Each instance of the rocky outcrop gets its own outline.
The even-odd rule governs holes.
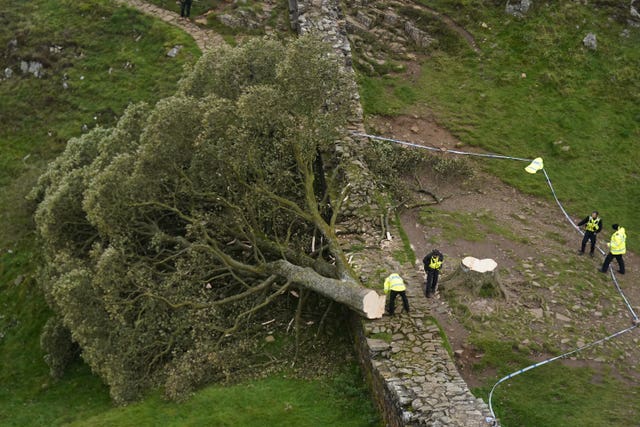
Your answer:
[[[523,17],[526,15],[530,8],[532,2],[529,0],[520,0],[516,1],[507,1],[505,8],[506,13],[514,16]]]

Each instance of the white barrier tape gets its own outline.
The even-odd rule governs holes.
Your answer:
[[[563,214],[568,221],[573,227],[575,229],[582,234],[583,234],[581,230],[580,229],[570,217],[557,197],[555,190],[547,173],[545,169],[543,168],[542,170],[545,176],[547,183],[556,202]]]
[[[400,140],[361,133],[355,133],[354,131],[353,135],[362,137],[366,137],[371,139],[392,142],[408,146],[435,151],[443,153],[447,153],[480,157],[491,158],[515,160],[520,161],[531,162],[533,159],[527,159],[494,154],[474,153],[455,150],[438,148],[436,147],[422,145]]]
[[[533,364],[504,377],[494,384],[489,395],[489,408],[493,419],[486,419],[494,425],[497,425],[497,419],[493,410],[492,403],[493,392],[499,384],[520,374],[559,359],[564,358],[581,351],[605,342],[623,334],[631,331],[639,326],[638,321],[639,319],[620,287],[612,268],[611,273],[612,279],[619,293],[622,297],[634,320],[634,325],[630,327],[571,351],[555,357]],[[490,158],[504,159],[531,162],[533,159],[529,159],[493,154],[487,154],[466,152],[439,148],[417,144],[395,139],[353,132],[353,135],[372,139],[397,143],[403,145],[445,153]],[[556,202],[561,211],[567,220],[575,230],[582,235],[585,234],[570,217],[559,200],[549,177],[544,167],[542,170],[545,176],[547,183]],[[599,252],[605,256],[605,251],[598,247]]]
[[[638,323],[634,325],[611,335],[580,347],[571,351],[555,357],[533,364],[508,375],[502,378],[497,382],[495,383],[490,392],[489,397],[489,409],[495,420],[495,414],[492,407],[492,398],[494,391],[499,384],[520,374],[530,370],[544,365],[559,359],[565,358],[573,354],[578,352],[600,344],[623,334],[631,331],[638,327]]]
[[[634,321],[638,321],[639,319],[637,315],[633,309],[625,295],[621,289],[612,268],[611,267],[610,274],[615,285],[619,293],[622,297],[624,301],[632,315],[634,319]]]

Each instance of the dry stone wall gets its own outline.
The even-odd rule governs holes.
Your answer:
[[[422,294],[423,272],[419,263],[417,268],[402,268],[392,257],[393,252],[402,250],[401,239],[381,240],[369,229],[362,229],[367,248],[352,255],[354,266],[365,283],[382,283],[382,279],[393,271],[401,274],[409,284],[410,313],[404,313],[399,307],[395,316],[374,320],[364,320],[357,316],[353,316],[352,323],[360,360],[387,426],[452,426],[479,427],[489,425],[490,410],[482,400],[473,396],[458,371],[444,344],[438,327],[430,315],[432,307]],[[337,0],[289,0],[292,27],[301,34],[314,33],[333,46],[348,72],[353,74],[351,51],[346,29],[346,22]],[[376,212],[380,210],[371,199],[374,190],[371,186],[373,181],[367,177],[367,170],[359,160],[359,151],[367,141],[359,139],[349,139],[338,146],[336,154],[353,166],[347,170],[347,181],[353,183],[358,192],[349,203],[356,210],[364,206]],[[351,120],[351,130],[363,131],[362,118],[357,87],[354,79],[352,99],[359,105]]]

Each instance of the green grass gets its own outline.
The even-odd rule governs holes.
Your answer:
[[[414,84],[401,76],[378,78],[361,76],[360,80],[365,112],[369,114],[402,114],[431,109],[439,121],[464,142],[497,153],[529,158],[543,156],[547,170],[561,200],[572,214],[579,217],[594,209],[598,209],[608,225],[615,222],[625,225],[629,231],[640,229],[636,203],[640,198],[640,176],[636,166],[640,160],[637,141],[640,136],[640,69],[636,66],[640,60],[640,30],[629,27],[629,37],[621,37],[622,26],[610,20],[607,7],[587,6],[573,2],[557,2],[536,6],[526,19],[510,18],[503,13],[504,5],[497,6],[487,1],[461,2],[437,1],[435,7],[446,12],[474,35],[482,52],[479,56],[468,50],[436,50],[423,64],[421,76]],[[547,197],[551,196],[543,176],[523,173],[520,161],[485,160],[487,169],[524,191]],[[582,46],[582,39],[590,30],[597,34],[599,46],[597,51],[589,51]],[[398,87],[410,92],[411,96],[395,94]],[[630,237],[629,247],[638,249],[638,241]]]
[[[111,408],[107,388],[83,364],[77,363],[60,382],[51,379],[39,345],[40,331],[50,312],[36,284],[39,261],[31,217],[35,206],[24,199],[48,161],[61,151],[69,138],[79,136],[83,125],[88,127],[112,125],[130,102],[142,100],[153,102],[172,92],[185,64],[195,61],[200,54],[192,39],[178,30],[128,9],[115,7],[111,1],[54,1],[38,0],[17,4],[4,0],[0,0],[0,37],[4,45],[15,39],[18,47],[8,50],[3,66],[13,68],[14,76],[0,83],[0,114],[3,124],[0,128],[0,216],[4,223],[0,231],[0,425],[28,426],[61,424],[71,417],[83,418]],[[45,77],[21,76],[19,64],[21,60],[39,61],[45,65]],[[169,59],[165,53],[177,43],[185,46],[177,58]],[[62,46],[59,52],[50,52],[51,46]],[[63,80],[70,86],[63,90]]]
[[[515,233],[509,228],[500,224],[490,211],[481,211],[474,213],[469,213],[450,211],[445,212],[441,210],[430,208],[422,208],[420,212],[420,221],[425,224],[434,222],[438,224],[444,240],[450,242],[461,239],[473,242],[478,242],[486,240],[488,235],[501,236],[509,240],[526,244],[530,242],[528,239]]]
[[[67,425],[74,426],[93,426],[228,426],[343,426],[358,427],[378,425],[378,421],[372,408],[372,404],[360,386],[359,371],[351,369],[336,377],[325,381],[305,380],[283,376],[275,376],[230,387],[212,386],[202,390],[185,402],[177,403],[165,402],[158,396],[150,397],[141,403],[112,409],[91,417],[81,419],[77,418]]]
[[[598,373],[588,368],[571,368],[558,363],[551,363],[526,372],[498,385],[493,394],[492,405],[503,426],[541,426],[568,427],[572,426],[631,425],[640,418],[640,411],[636,404],[640,396],[640,387],[630,387],[606,374]],[[498,366],[499,375],[505,375],[534,363],[534,362],[514,353],[509,344],[485,342],[481,349],[485,351],[483,366]],[[490,381],[488,386],[472,390],[477,394],[487,399],[492,386],[500,377],[495,377]]]
[[[5,124],[0,129],[0,185],[7,185],[11,179],[29,166],[42,163],[59,152],[70,137],[79,135],[82,127],[111,126],[129,102],[143,99],[153,102],[174,89],[185,62],[194,62],[199,55],[198,49],[188,35],[159,21],[151,19],[129,9],[113,7],[112,3],[103,0],[94,2],[65,0],[58,2],[41,0],[24,3],[19,8],[11,7],[12,2],[1,0],[2,10],[7,10],[0,34],[1,40],[17,40],[17,49],[11,49],[5,64],[14,70],[14,77],[0,83],[0,110]],[[45,78],[23,77],[19,70],[20,60],[36,60],[45,64]],[[178,44],[185,46],[176,59],[165,56],[170,47]],[[51,52],[49,48],[55,45],[63,47],[59,53]],[[67,90],[63,89],[63,80],[70,86]]]
[[[589,368],[572,368],[556,362],[533,369],[504,382],[497,386],[493,395],[492,404],[501,423],[506,426],[556,426],[561,427],[578,426],[627,425],[640,417],[640,410],[635,403],[640,397],[640,387],[631,387],[614,378],[605,371],[598,373]],[[535,363],[517,350],[516,343],[485,339],[473,341],[483,356],[473,369],[480,372],[488,368],[497,369],[497,375],[488,379],[486,386],[472,390],[475,394],[481,396],[487,401],[492,385],[502,377]]]
[[[408,236],[405,231],[401,226],[399,217],[396,213],[395,221],[395,225],[401,238],[403,243],[402,250],[397,250],[393,252],[393,256],[395,260],[402,264],[409,263],[407,264],[413,265],[416,259],[417,259]]]
[[[348,365],[333,376],[312,381],[275,376],[253,383],[245,383],[230,388],[214,387],[198,392],[184,405],[163,402],[157,395],[129,407],[114,409],[106,386],[80,361],[74,363],[60,381],[51,378],[38,341],[42,327],[51,313],[37,285],[39,258],[32,219],[35,206],[24,199],[47,163],[63,150],[68,139],[81,135],[81,127],[112,126],[130,102],[144,101],[152,103],[174,92],[184,66],[195,62],[200,53],[194,41],[180,30],[129,9],[115,6],[113,2],[104,0],[36,0],[18,3],[0,0],[0,39],[5,47],[15,38],[18,48],[6,50],[2,67],[12,67],[15,76],[0,83],[0,218],[3,222],[0,232],[0,426],[114,425],[226,425],[339,425],[360,426],[375,425],[377,417],[358,372]],[[46,65],[43,79],[20,75],[20,60],[37,60]],[[177,58],[166,57],[167,50],[177,44],[184,45]],[[57,54],[48,49],[55,45],[63,47]],[[62,86],[63,80],[70,86],[66,91]]]
[[[384,341],[388,343],[391,343],[392,339],[392,334],[387,332],[378,332],[380,333],[375,333],[370,335],[369,338],[374,339],[379,339]]]
[[[441,325],[439,323],[435,317],[431,316],[427,317],[432,323],[438,327],[438,329],[439,335],[442,340],[443,345],[450,357],[453,359],[454,355],[453,349],[447,336]]]

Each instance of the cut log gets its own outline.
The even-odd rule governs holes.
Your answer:
[[[379,294],[374,290],[366,288],[352,279],[340,280],[325,277],[319,274],[311,268],[298,266],[284,260],[280,260],[269,264],[268,268],[270,272],[281,276],[300,286],[318,293],[332,300],[345,305],[368,319],[374,319],[381,318],[384,313],[385,307],[385,296]]]
[[[472,257],[466,257],[461,262],[458,267],[452,274],[441,281],[442,285],[442,289],[457,288],[463,287],[475,296],[482,297],[499,297],[503,298],[505,295],[500,280],[497,269],[497,263],[492,259],[479,259]]]

